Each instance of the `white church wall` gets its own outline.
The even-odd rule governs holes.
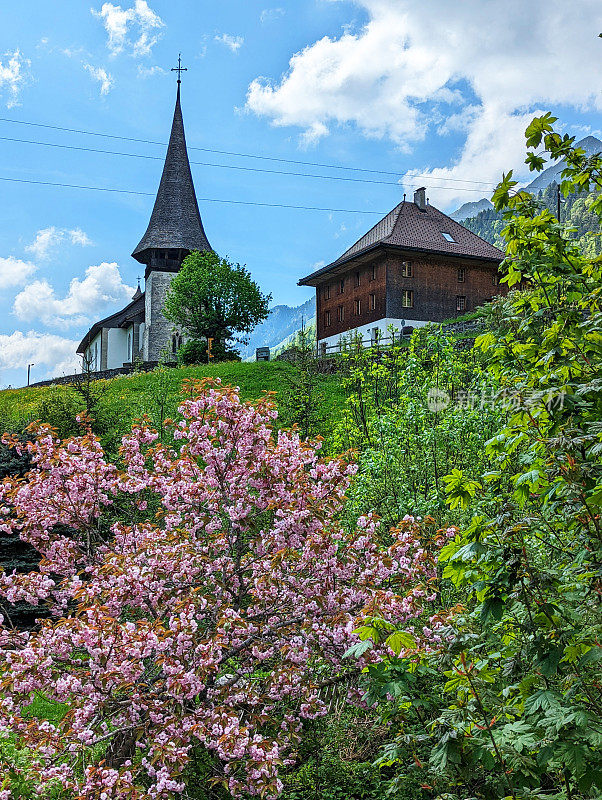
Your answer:
[[[92,371],[98,371],[101,367],[101,332],[99,332],[91,341],[87,348],[86,347],[85,356],[84,369],[88,368]]]
[[[127,330],[119,328],[110,328],[108,331],[108,336],[107,369],[115,369],[123,366],[124,362],[128,361],[127,340]]]

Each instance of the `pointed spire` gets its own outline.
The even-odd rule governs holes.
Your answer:
[[[166,249],[195,250],[208,251],[212,249],[205,234],[198,207],[187,151],[180,100],[180,80],[178,79],[177,95],[171,133],[162,176],[148,228],[132,255],[141,263],[148,263],[150,251],[157,248]]]
[[[133,296],[132,295],[132,300],[135,300],[139,298],[142,294],[140,283],[140,277],[138,277],[137,286],[137,288]]]

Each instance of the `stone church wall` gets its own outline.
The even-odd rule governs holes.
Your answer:
[[[171,336],[174,325],[166,319],[163,313],[163,309],[167,292],[174,274],[170,272],[152,271],[146,280],[145,295],[145,317],[146,323],[144,333],[144,361],[159,361],[166,350],[171,351]]]

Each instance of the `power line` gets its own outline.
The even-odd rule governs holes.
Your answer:
[[[274,208],[341,213],[368,214],[375,214],[383,216],[388,212],[369,210],[314,207],[295,205],[258,202],[210,198],[197,198],[201,202],[208,202]],[[68,188],[119,193],[134,195],[149,196],[154,197],[155,193],[107,187],[89,186],[84,185],[26,179],[22,179],[0,176],[0,181]]]
[[[416,188],[415,184],[404,184],[398,181],[386,181],[371,179],[298,172],[234,165],[219,164],[208,162],[191,161],[191,165],[207,167],[267,174],[282,175],[297,177],[322,179],[349,182],[356,182],[395,186],[399,188]],[[0,137],[0,141],[4,141],[29,144],[38,146],[51,147],[68,150],[151,160],[163,161],[165,157],[150,155],[124,152],[47,142],[10,137]],[[465,191],[474,192],[479,190],[475,188],[442,186],[432,186],[429,188],[452,191]]]
[[[224,155],[306,166],[394,176],[398,176],[399,172],[313,162],[275,157],[270,157],[257,154],[244,153],[207,148],[189,145],[187,149]],[[18,124],[79,134],[139,143],[156,145],[165,147],[168,143],[151,140],[122,136],[79,129],[73,129],[66,127],[0,117],[0,122],[6,122],[12,124]],[[489,182],[452,178],[440,178],[449,182],[478,185],[486,187],[495,187],[493,183]],[[416,174],[415,178],[431,178],[431,175],[421,174]]]

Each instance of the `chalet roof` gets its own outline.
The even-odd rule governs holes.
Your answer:
[[[298,285],[311,285],[324,275],[359,256],[381,247],[437,254],[482,260],[499,264],[504,258],[504,253],[430,204],[422,211],[415,202],[404,201],[399,204],[335,261],[300,280]]]
[[[187,151],[180,99],[180,86],[178,82],[178,90],[170,138],[163,171],[153,210],[147,230],[132,255],[139,262],[146,263],[144,252],[152,248],[166,248],[207,251],[212,250],[202,224],[195,192]]]
[[[126,326],[131,323],[144,321],[145,309],[145,294],[138,288],[135,293],[132,300],[125,308],[94,324],[81,341],[76,352],[79,354],[84,354],[86,348],[90,343],[103,328],[121,328]]]

